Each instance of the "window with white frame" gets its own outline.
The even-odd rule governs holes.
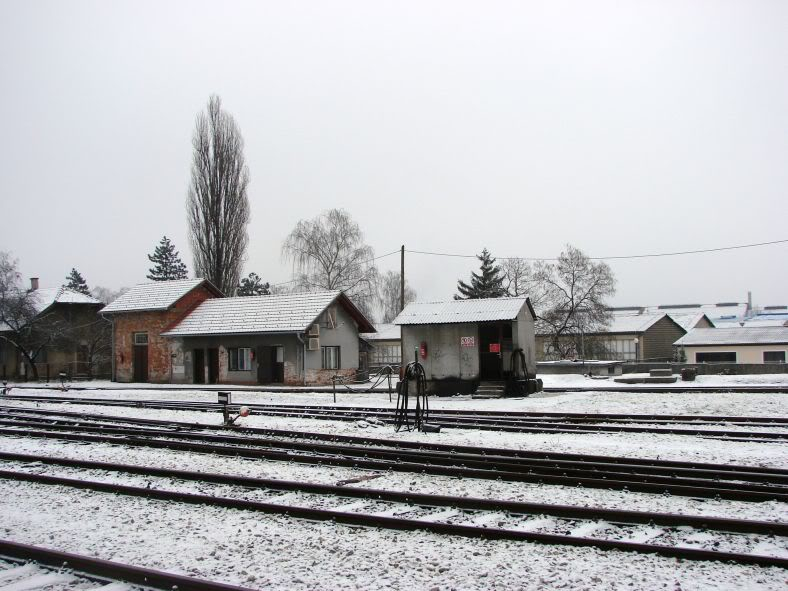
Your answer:
[[[321,346],[322,362],[322,369],[340,369],[340,346]]]
[[[251,348],[228,348],[228,369],[231,371],[251,371]]]
[[[371,354],[370,364],[375,365],[397,365],[401,363],[401,345],[393,345],[375,344]]]
[[[148,332],[140,332],[138,333],[134,333],[133,338],[134,336],[134,345],[148,345]]]

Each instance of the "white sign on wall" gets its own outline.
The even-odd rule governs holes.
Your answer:
[[[460,345],[463,347],[475,347],[475,337],[471,336],[465,336],[460,338]]]

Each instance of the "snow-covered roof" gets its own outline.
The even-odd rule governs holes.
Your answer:
[[[702,328],[694,329],[675,342],[674,345],[685,346],[710,345],[745,345],[768,344],[788,344],[788,327],[737,327],[735,328]]]
[[[771,327],[788,326],[788,318],[763,318],[757,315],[756,317],[742,321],[739,324],[745,327]]]
[[[673,312],[669,312],[668,316],[678,324],[686,331],[693,329],[704,318],[713,326],[715,325],[708,316],[703,312],[681,313]]]
[[[401,339],[401,327],[391,323],[386,323],[382,324],[375,324],[376,333],[365,333],[359,334],[362,338],[368,341],[376,341],[399,340]]]
[[[136,285],[101,310],[101,314],[127,312],[148,311],[167,310],[179,300],[194,289],[204,283],[221,296],[220,292],[211,283],[204,279],[186,279],[184,280],[158,281]]]
[[[715,304],[684,304],[615,308],[610,309],[614,314],[621,313],[627,313],[654,314],[663,312],[669,315],[680,324],[677,319],[677,315],[696,315],[705,314],[712,323],[716,325],[720,322],[733,322],[744,318],[747,313],[747,303],[723,302]]]
[[[91,296],[63,287],[54,287],[50,288],[41,288],[36,290],[31,293],[31,299],[35,306],[36,310],[39,314],[46,310],[56,303],[69,304],[78,304],[101,305],[101,301]]]
[[[166,336],[188,336],[304,332],[309,328],[326,308],[338,299],[351,313],[363,329],[375,329],[340,291],[326,291],[304,293],[209,299],[203,302],[175,326],[162,334]]]
[[[444,324],[514,320],[522,308],[527,305],[533,314],[530,302],[527,297],[519,298],[497,298],[456,300],[437,302],[410,302],[405,308],[392,322],[397,325]]]
[[[642,314],[613,314],[610,326],[603,332],[608,333],[640,333],[645,331],[657,322],[666,316],[665,312],[660,313]]]

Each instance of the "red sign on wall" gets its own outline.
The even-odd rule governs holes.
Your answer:
[[[490,343],[489,348],[489,352],[492,353],[500,353],[501,349],[500,348],[500,344],[498,343]]]

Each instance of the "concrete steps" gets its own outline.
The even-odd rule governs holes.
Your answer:
[[[505,383],[502,381],[481,381],[476,391],[472,396],[473,399],[483,399],[502,398],[505,393]]]

